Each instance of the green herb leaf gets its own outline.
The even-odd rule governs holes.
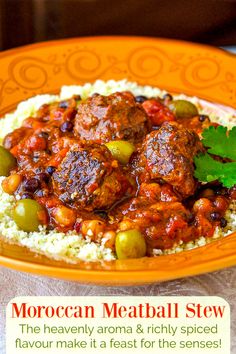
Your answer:
[[[231,129],[232,130],[227,131],[227,127],[221,126],[216,127],[210,126],[209,128],[204,130],[202,134],[203,139],[202,142],[204,146],[209,148],[208,151],[209,153],[220,156],[220,157],[227,158],[234,160],[236,160],[236,126]]]
[[[223,163],[215,160],[208,154],[201,155],[195,156],[194,161],[196,167],[194,175],[197,179],[203,182],[209,182],[217,180],[222,183],[225,187],[229,188],[236,184],[236,162]]]

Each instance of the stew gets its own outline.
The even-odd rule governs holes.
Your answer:
[[[106,246],[115,250],[118,258],[132,258],[153,255],[153,249],[169,250],[179,243],[194,240],[201,236],[212,237],[217,226],[225,227],[227,222],[224,216],[231,199],[235,198],[235,188],[224,188],[219,182],[201,183],[194,176],[194,157],[206,150],[201,141],[201,134],[204,129],[215,124],[211,122],[208,116],[199,114],[194,104],[184,100],[175,100],[169,93],[162,98],[156,97],[135,96],[129,92],[119,92],[106,96],[95,94],[82,101],[80,96],[74,96],[68,100],[43,105],[37,112],[36,116],[25,119],[22,126],[6,136],[0,152],[0,174],[8,176],[3,182],[4,191],[15,196],[17,202],[13,214],[13,218],[19,227],[26,231],[35,231],[41,223],[50,230],[55,229],[65,232],[73,230],[98,243],[104,242]]]

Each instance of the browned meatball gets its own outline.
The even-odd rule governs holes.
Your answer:
[[[83,139],[98,142],[107,142],[111,140],[121,139],[125,140],[138,141],[142,139],[149,131],[150,127],[150,121],[142,106],[135,102],[134,96],[128,92],[124,92],[120,93],[115,93],[108,96],[94,95],[81,103],[78,107],[78,111],[75,120],[75,125],[74,130],[76,135]]]
[[[53,174],[53,182],[54,190],[62,202],[66,203],[72,206],[79,207],[89,211],[96,209],[105,209],[109,207],[115,202],[120,199],[130,186],[128,181],[122,172],[117,162],[112,159],[112,156],[108,149],[104,146],[100,146],[96,144],[81,146],[73,146],[62,161],[57,170]]]
[[[164,123],[159,130],[154,131],[147,135],[143,145],[141,155],[136,158],[137,171],[143,173],[144,179],[149,180],[161,179],[173,186],[175,190],[185,198],[194,194],[196,187],[196,182],[193,175],[194,171],[193,159],[196,154],[203,150],[203,147],[196,133],[195,132],[182,127],[176,123],[172,122],[173,123]],[[146,168],[146,172],[142,172],[142,168]]]

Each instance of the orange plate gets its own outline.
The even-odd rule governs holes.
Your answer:
[[[81,84],[99,79],[107,80],[112,79],[118,80],[124,78],[145,85],[157,86],[173,92],[181,92],[191,95],[195,95],[204,99],[236,108],[236,59],[234,55],[211,47],[184,42],[171,40],[137,37],[92,37],[40,43],[0,53],[1,74],[0,79],[0,112],[1,116],[15,108],[17,103],[37,94],[58,92],[61,85]],[[14,269],[63,279],[109,285],[123,285],[142,284],[198,274],[215,270],[236,264],[236,233],[225,238],[200,248],[174,255],[170,255],[156,258],[145,258],[134,260],[93,263],[80,262],[76,265],[53,261],[45,257],[36,255],[25,248],[0,242],[0,264]]]

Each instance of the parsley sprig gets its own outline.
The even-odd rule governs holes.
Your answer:
[[[228,158],[232,160],[236,160],[236,126],[231,129],[232,130],[227,131],[227,127],[221,126],[216,127],[210,126],[209,128],[204,130],[202,134],[203,139],[202,142],[204,146],[209,148],[208,151],[209,153],[217,155],[224,158]]]
[[[222,183],[224,187],[230,188],[236,184],[236,162],[234,162],[236,159],[236,127],[234,127],[228,131],[226,127],[220,126],[216,128],[212,126],[204,130],[202,134],[203,138],[202,142],[204,146],[208,148],[208,153],[199,155],[194,158],[194,162],[196,167],[194,175],[198,179],[203,182],[209,182],[217,180]],[[225,158],[227,158],[234,161],[232,162],[226,162],[226,163],[215,160],[210,154],[212,154]]]

